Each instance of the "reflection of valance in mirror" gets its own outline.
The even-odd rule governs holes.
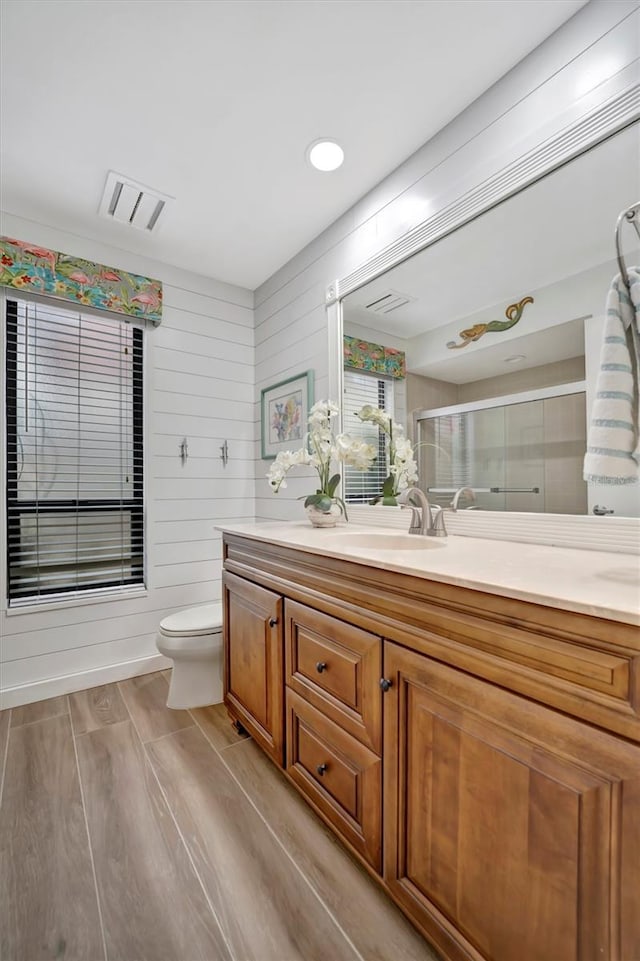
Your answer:
[[[398,379],[404,379],[406,375],[406,361],[404,352],[393,348],[370,342],[364,341],[356,337],[344,335],[343,341],[344,363],[345,367],[386,375]]]
[[[36,294],[46,295],[74,303],[150,321],[155,326],[160,325],[162,310],[162,282],[106,266],[8,237],[1,237],[0,242],[1,263],[0,268],[0,285]]]

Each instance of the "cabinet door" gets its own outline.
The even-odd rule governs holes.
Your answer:
[[[283,767],[284,718],[283,695],[283,657],[282,598],[275,593],[227,572],[223,573],[225,668],[225,704],[256,741],[279,765]]]
[[[384,877],[393,895],[447,958],[501,961],[626,961],[640,957],[640,932],[637,906],[640,902],[640,749],[520,697],[387,642],[384,655],[385,675],[393,684],[384,699]]]

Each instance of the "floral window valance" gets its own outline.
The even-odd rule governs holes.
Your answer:
[[[161,322],[162,304],[162,285],[160,281],[144,277],[7,237],[0,237],[0,285],[32,293],[51,296],[74,303],[151,321],[155,326]]]
[[[406,375],[406,360],[404,352],[393,348],[370,342],[364,341],[352,336],[345,335],[343,339],[344,366],[369,372],[383,374],[398,379],[403,379]]]

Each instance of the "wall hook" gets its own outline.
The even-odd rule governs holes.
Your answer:
[[[228,451],[228,444],[225,438],[223,445],[220,446],[221,455],[220,455],[224,466],[226,467],[228,460],[229,456]]]
[[[181,461],[184,466],[189,456],[188,451],[188,444],[186,436],[179,445],[179,454]]]

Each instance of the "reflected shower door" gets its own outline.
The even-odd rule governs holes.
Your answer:
[[[540,512],[584,514],[587,509],[587,486],[582,477],[582,465],[586,441],[586,418],[584,392],[456,413],[429,416],[418,420],[417,426],[420,484],[434,504],[448,507],[455,491],[462,487],[471,487],[475,493],[475,501],[461,499],[458,507],[500,511]]]

